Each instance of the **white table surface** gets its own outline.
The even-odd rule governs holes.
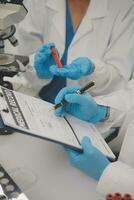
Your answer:
[[[20,133],[16,133],[6,136],[0,136],[0,162],[15,179],[18,184],[25,192],[27,196],[30,200],[90,200],[95,200],[99,199],[96,190],[96,182],[92,179],[79,171],[70,166],[66,155],[63,149],[60,145],[56,144],[40,139],[36,138]]]

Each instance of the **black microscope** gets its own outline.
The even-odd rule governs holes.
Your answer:
[[[6,76],[8,77],[12,77],[18,73],[19,72],[23,72],[26,70],[25,67],[28,63],[29,62],[29,58],[25,56],[20,56],[16,55],[6,54],[4,50],[5,48],[5,41],[8,40],[13,46],[17,46],[18,45],[18,41],[15,37],[16,28],[15,25],[16,24],[22,21],[25,17],[28,11],[27,10],[23,4],[23,0],[0,0],[0,85],[9,89],[13,89],[12,83],[8,82],[9,81],[4,81],[4,77]]]

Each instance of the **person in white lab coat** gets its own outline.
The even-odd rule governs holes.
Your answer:
[[[112,140],[109,144],[114,153],[119,153],[118,160],[110,163],[106,157],[92,145],[88,138],[82,139],[83,153],[79,153],[73,150],[67,148],[65,149],[72,165],[86,174],[99,181],[98,182],[97,188],[100,193],[105,194],[119,192],[123,194],[128,193],[134,197],[134,156],[133,152],[134,144],[134,85],[134,79],[128,83],[125,89],[120,90],[108,95],[95,98],[96,101],[88,94],[79,95],[74,93],[78,87],[74,86],[62,89],[56,98],[56,104],[60,102],[64,99],[66,100],[66,104],[60,108],[56,109],[56,115],[60,116],[64,116],[66,111],[67,112],[79,118],[90,122],[95,123],[98,129],[102,134],[112,128],[121,127],[117,137]],[[105,112],[105,108],[108,110],[110,106],[110,110],[109,117]]]
[[[58,77],[67,77],[67,84],[64,79],[63,84],[72,85],[76,84],[83,85],[91,79],[96,80],[96,85],[91,93],[94,95],[98,95],[107,94],[115,90],[122,88],[131,77],[132,70],[132,66],[134,62],[134,58],[133,54],[134,50],[134,6],[131,0],[93,0],[73,1],[57,0],[45,0],[28,0],[25,4],[29,12],[27,16],[23,22],[18,25],[18,37],[20,44],[18,49],[18,53],[28,55],[34,54],[37,48],[43,44],[47,44],[53,42],[58,50],[59,54],[62,60],[66,50],[66,60],[64,57],[64,64],[68,64],[66,68],[67,73],[64,73],[65,65],[60,72],[53,68],[50,72],[50,67],[53,63],[51,58],[50,60],[50,46],[43,45],[43,47],[37,52],[36,61],[36,69],[40,74],[40,78],[46,78],[37,89],[42,88],[42,85],[47,85],[47,90],[51,90],[52,86],[48,88],[48,84],[53,78],[53,74],[58,75]],[[37,86],[38,82],[34,72],[27,71],[27,76],[31,82],[31,86]],[[67,37],[72,37],[68,46],[67,45]],[[48,76],[43,77],[43,73],[46,69]],[[76,77],[73,77],[72,67],[75,72]],[[46,54],[46,48],[47,47],[49,53]],[[60,80],[60,85],[62,88],[62,81]],[[56,84],[54,83],[54,88],[56,91]],[[77,57],[82,59],[76,61]],[[68,36],[69,32],[73,35]],[[73,14],[75,10],[75,17]],[[79,12],[82,16],[78,15]],[[64,49],[66,45],[67,49]],[[95,65],[95,71],[93,68]],[[84,71],[86,67],[87,71]],[[47,55],[47,62],[46,59],[46,55]],[[67,3],[69,4],[67,8]],[[76,75],[80,72],[78,76]],[[78,80],[71,80],[76,79]]]

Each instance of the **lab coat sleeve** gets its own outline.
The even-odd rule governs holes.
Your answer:
[[[46,19],[45,10],[44,1],[40,0],[40,2],[39,2],[35,0],[29,0],[24,2],[26,9],[27,7],[28,13],[24,20],[17,26],[17,36],[19,43],[19,45],[17,49],[18,53],[24,55],[32,55],[36,50],[43,42],[44,24]],[[39,9],[43,7],[44,7],[44,9]]]
[[[124,89],[119,90],[107,95],[101,96],[99,96],[95,97],[95,101],[99,104],[101,105],[108,106],[111,108],[110,115],[109,119],[102,123],[100,123],[96,124],[96,126],[101,133],[102,135],[106,135],[104,134],[109,131],[111,127],[120,127],[122,124],[122,120],[123,122],[124,118],[129,111],[134,105],[134,79],[133,79],[129,81]]]
[[[128,128],[125,135],[124,140],[122,144],[120,153],[118,161],[110,164],[108,166],[104,171],[99,181],[97,188],[101,193],[105,194],[117,192],[123,193],[130,193],[133,197],[134,195],[134,158],[133,154],[134,138],[134,123],[133,119],[130,120],[132,120],[131,122],[127,124]],[[130,109],[134,109],[134,106],[133,108]]]
[[[120,161],[118,161],[113,163],[112,163],[106,168],[101,177],[97,186],[97,190],[101,193],[106,195],[106,194],[110,193],[114,193],[118,192],[123,194],[128,193],[134,196],[134,168]]]
[[[17,27],[17,36],[19,43],[19,45],[16,50],[15,50],[17,54],[21,55],[25,55],[30,57],[30,62],[27,69],[26,73],[24,73],[24,77],[25,77],[27,83],[27,87],[30,88],[34,89],[38,91],[42,88],[42,87],[50,82],[50,80],[41,80],[37,77],[36,72],[34,68],[34,56],[36,51],[38,47],[44,43],[45,27],[44,28],[45,20],[47,20],[47,14],[45,11],[45,0],[39,0],[41,1],[33,0],[29,0],[24,2],[27,9],[28,9],[28,13],[26,17]],[[43,9],[38,9],[41,8]]]
[[[32,89],[37,93],[39,92],[39,91],[44,85],[49,84],[49,82],[52,80],[39,79],[36,73],[36,71],[34,67],[34,58],[35,54],[32,54],[30,57],[30,61],[27,67],[27,69],[25,73],[23,73],[23,75],[26,80],[26,84],[25,84],[27,88]]]
[[[96,68],[94,72],[91,77],[95,80],[96,80],[96,86],[92,89],[92,93],[96,96],[97,95],[102,95],[107,94],[115,90],[117,90],[124,87],[128,80],[131,78],[134,60],[133,51],[134,53],[134,7],[133,5],[127,9],[126,10],[121,12],[117,18],[112,31],[111,32],[111,38],[109,38],[109,44],[108,44],[104,54],[101,59],[102,60],[95,58],[92,60],[96,66]]]

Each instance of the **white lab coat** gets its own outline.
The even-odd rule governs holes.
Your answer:
[[[77,81],[67,80],[67,85],[72,85],[76,84],[83,85],[92,79],[96,80],[96,86],[92,90],[94,95],[100,95],[109,93],[120,88],[123,88],[127,81],[131,78],[132,70],[132,66],[134,62],[134,7],[131,0],[92,0],[86,14],[73,39],[68,51],[68,58],[67,63],[71,63],[75,59],[79,57],[88,57],[95,63],[96,69],[93,75],[84,77]],[[18,36],[19,42],[18,53],[28,55],[35,53],[35,51],[42,43],[54,42],[62,57],[65,44],[65,0],[28,0],[25,4],[29,11],[28,15],[23,22],[18,25]],[[38,88],[38,84],[37,77],[35,80],[34,72],[30,68],[26,75],[30,81],[28,84],[39,89],[43,84],[48,84],[49,80],[45,80],[40,83]]]
[[[99,96],[95,97],[95,99],[98,104],[107,106],[111,107],[110,116],[110,118],[104,122],[103,123],[99,123],[96,125],[99,130],[105,138],[105,134],[104,134],[105,132],[107,137],[107,133],[111,127],[118,127],[122,126],[122,122],[127,112],[128,114],[129,110],[131,110],[132,107],[134,107],[134,79],[133,77],[123,89],[116,91],[107,95]],[[118,150],[116,146],[117,151],[119,151],[119,148]],[[125,131],[124,132],[125,134]]]
[[[129,83],[125,89],[106,96],[100,97],[97,98],[98,103],[111,106],[112,109],[117,109],[113,111],[116,113],[106,122],[102,124],[103,128],[109,124],[111,126],[116,126],[117,124],[117,119],[119,119],[118,123],[118,125],[120,120],[120,122],[121,128],[119,132],[118,137],[116,138],[109,144],[113,152],[120,152],[119,156],[118,161],[111,163],[104,171],[98,183],[98,184],[97,188],[99,192],[105,194],[110,193],[119,192],[123,194],[125,193],[129,193],[133,195],[134,198],[134,79],[129,82]]]
[[[128,122],[128,118],[130,119],[129,115],[127,116],[125,122],[124,120],[125,125],[123,125],[121,130],[120,131],[120,135],[116,141],[114,141],[114,145],[118,146],[119,149],[120,147],[120,154],[118,160],[118,161],[111,163],[104,171],[98,183],[98,184],[97,188],[99,192],[105,194],[119,192],[123,194],[125,193],[129,193],[130,194],[134,197],[134,106],[133,109],[133,114],[130,110],[130,114],[133,118],[133,122],[132,119],[129,121]],[[128,127],[127,131],[124,132],[127,126]],[[122,144],[122,145],[119,144],[123,143]],[[111,149],[114,150],[114,148]],[[125,138],[124,136],[125,134]]]

